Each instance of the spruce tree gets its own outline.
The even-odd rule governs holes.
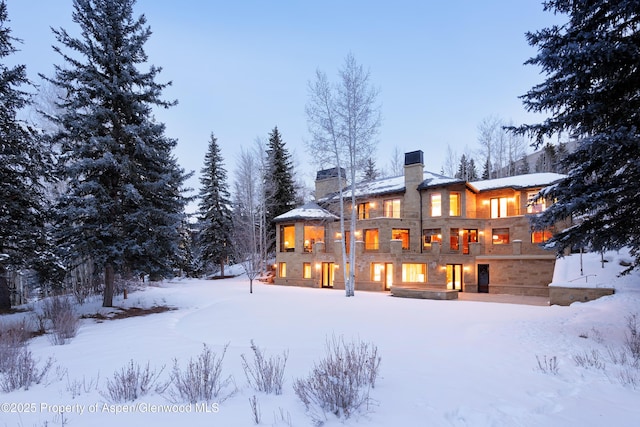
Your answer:
[[[199,210],[200,208],[200,229],[199,238],[200,256],[204,262],[213,262],[220,266],[221,277],[224,277],[224,265],[231,252],[233,226],[230,195],[228,190],[227,175],[217,140],[212,133],[200,179],[201,185]]]
[[[42,179],[46,174],[46,157],[43,150],[42,139],[28,124],[18,119],[18,111],[31,103],[31,96],[21,88],[30,85],[24,65],[8,66],[5,63],[7,57],[16,52],[14,43],[19,41],[11,36],[11,29],[7,26],[8,20],[6,1],[0,1],[0,309],[10,308],[11,304],[8,285],[5,276],[8,269],[30,268],[34,267],[47,244],[45,232],[46,209]]]
[[[372,181],[376,180],[379,176],[379,173],[376,168],[375,161],[370,157],[369,157],[366,162],[364,170],[363,179],[364,182]]]
[[[268,237],[270,251],[275,249],[275,227],[274,218],[294,208],[296,204],[296,198],[293,174],[293,166],[290,154],[286,147],[281,135],[276,126],[269,135],[269,140],[266,152],[267,154],[267,169],[264,171],[265,175],[266,221],[268,229]]]
[[[91,257],[98,267],[104,269],[105,283],[103,306],[112,306],[115,274],[130,276],[148,274],[152,279],[171,274],[179,249],[180,236],[179,232],[185,201],[181,191],[186,176],[171,153],[177,142],[165,136],[165,125],[154,120],[152,107],[170,107],[176,103],[161,100],[161,92],[168,85],[155,82],[160,69],[150,65],[148,71],[139,71],[148,59],[143,47],[151,34],[144,15],[134,18],[133,13],[134,0],[74,0],[73,21],[80,26],[80,38],[73,37],[63,29],[53,30],[59,45],[53,48],[63,57],[64,65],[56,67],[55,77],[47,79],[66,93],[66,97],[59,101],[60,112],[54,119],[61,128],[54,138],[61,144],[61,174],[68,182],[68,189],[60,198],[57,209],[61,243],[69,248],[69,260],[80,260]]]
[[[477,170],[474,159],[470,158],[468,162],[467,171],[467,181],[472,182],[470,181],[475,181],[479,179]]]
[[[568,170],[568,176],[546,190],[543,196],[555,202],[534,220],[534,226],[539,229],[550,227],[559,220],[572,219],[574,224],[561,230],[547,242],[547,246],[561,252],[568,248],[587,247],[599,251],[629,247],[635,259],[630,269],[640,265],[640,202],[637,182],[640,172],[640,41],[640,8],[637,0],[591,1],[553,0],[545,3],[545,10],[568,17],[566,23],[527,34],[528,42],[539,50],[537,55],[528,60],[528,64],[540,66],[546,74],[546,80],[535,86],[521,98],[529,111],[549,113],[549,117],[540,123],[520,126],[515,131],[535,137],[539,147],[547,137],[562,134],[577,138],[577,148],[564,159],[562,166]]]

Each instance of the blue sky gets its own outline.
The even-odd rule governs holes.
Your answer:
[[[370,71],[372,82],[379,88],[383,119],[379,137],[377,165],[385,169],[395,146],[403,152],[420,149],[425,152],[425,168],[439,173],[449,144],[457,152],[477,149],[477,128],[482,119],[494,115],[520,123],[540,120],[525,111],[518,97],[544,78],[535,67],[522,65],[536,51],[526,43],[525,32],[540,29],[560,20],[542,9],[541,0],[429,1],[381,1],[347,0],[299,1],[137,0],[136,13],[145,13],[153,33],[146,47],[150,63],[163,68],[159,81],[173,81],[173,85],[165,91],[165,99],[178,99],[178,106],[156,112],[156,118],[166,124],[168,136],[178,139],[176,154],[183,168],[200,172],[211,131],[217,136],[231,181],[240,147],[250,148],[257,136],[264,138],[277,125],[296,161],[297,172],[311,184],[316,168],[310,164],[303,142],[309,139],[304,108],[307,98],[307,84],[319,67],[333,79],[349,51]],[[78,27],[71,20],[72,0],[7,0],[13,35],[25,41],[13,60],[27,65],[28,72],[37,82],[37,73],[51,74],[61,59],[50,47],[55,43],[50,27],[63,27],[73,34]],[[197,173],[190,184],[198,186]]]

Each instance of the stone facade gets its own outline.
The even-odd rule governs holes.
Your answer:
[[[555,174],[534,174],[506,179],[483,181],[469,183],[424,171],[421,151],[406,154],[404,176],[359,184],[356,188],[358,220],[356,226],[356,290],[386,291],[392,286],[456,289],[466,292],[485,292],[548,296],[556,256],[539,247],[546,234],[532,233],[529,216],[545,208],[543,204],[528,206],[530,196],[563,176]],[[325,196],[317,202],[326,209],[326,213],[312,217],[296,216],[294,211],[277,218],[276,285],[344,288],[344,269],[352,267],[343,263],[340,228],[335,216],[336,197],[329,192],[337,180],[329,173],[321,173],[316,193]],[[311,244],[309,236],[321,228],[324,238]],[[295,244],[285,247],[281,245],[284,233]],[[352,209],[348,197],[345,210]]]

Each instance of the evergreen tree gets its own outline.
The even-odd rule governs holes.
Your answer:
[[[364,171],[363,180],[364,182],[376,180],[379,176],[379,173],[376,168],[375,161],[370,157],[369,157],[366,162]]]
[[[268,238],[270,250],[274,250],[275,246],[275,227],[274,218],[294,208],[296,201],[296,196],[293,175],[293,167],[290,154],[287,149],[281,135],[276,126],[269,135],[269,140],[266,151],[267,155],[267,167],[264,172],[265,176],[266,220],[269,238]]]
[[[520,163],[518,169],[518,174],[522,175],[531,173],[530,172],[530,167],[528,159],[526,155],[523,155],[521,159],[520,158]]]
[[[635,260],[630,269],[640,265],[640,199],[638,193],[637,179],[640,174],[640,11],[638,0],[591,1],[553,0],[545,3],[545,9],[567,17],[567,22],[527,34],[529,43],[538,49],[538,54],[526,62],[540,66],[547,76],[545,81],[535,86],[521,98],[529,111],[550,113],[549,117],[541,123],[519,126],[515,131],[534,136],[539,146],[545,138],[559,134],[568,134],[578,139],[577,148],[565,158],[563,165],[569,171],[568,176],[549,188],[543,195],[554,203],[534,219],[534,226],[539,229],[550,227],[558,221],[571,218],[575,223],[554,235],[546,244],[559,252],[572,247],[589,247],[593,250],[600,251],[630,247]]]
[[[47,162],[42,145],[42,138],[27,124],[17,118],[17,112],[31,102],[31,96],[20,88],[31,84],[26,77],[26,67],[22,65],[10,67],[4,63],[7,57],[17,51],[13,44],[19,40],[12,37],[8,22],[7,7],[5,1],[0,1],[0,309],[10,308],[9,288],[5,277],[7,270],[14,268],[34,267],[47,243],[45,233],[46,212],[43,188],[41,178],[45,175]]]
[[[479,179],[478,174],[477,168],[476,167],[475,162],[472,158],[468,160],[467,173],[467,181],[471,182]]]
[[[231,252],[233,226],[230,195],[227,180],[227,173],[224,167],[220,149],[215,136],[211,134],[209,144],[201,177],[200,202],[199,206],[201,223],[199,237],[200,255],[205,262],[213,262],[220,266],[221,277],[224,277],[224,265]]]
[[[491,168],[490,161],[487,159],[485,162],[481,179],[484,180],[491,179]]]
[[[467,179],[468,171],[468,164],[467,159],[465,154],[462,154],[459,165],[458,169],[455,175],[455,178],[465,180]]]
[[[55,119],[61,129],[55,136],[61,147],[61,172],[68,182],[68,189],[58,202],[60,240],[69,248],[68,259],[92,258],[98,268],[104,269],[105,283],[103,306],[112,306],[115,275],[149,274],[152,279],[169,274],[176,263],[185,198],[180,194],[186,176],[171,153],[177,142],[165,136],[165,125],[156,122],[152,114],[152,107],[170,107],[176,103],[161,100],[161,92],[168,85],[154,82],[161,69],[151,66],[145,73],[137,69],[148,61],[143,46],[152,34],[144,16],[133,18],[134,0],[74,0],[73,21],[81,27],[81,38],[72,37],[62,28],[53,31],[60,46],[53,47],[63,58],[65,65],[56,67],[56,75],[48,80],[65,91],[66,97],[60,100],[60,112]],[[63,47],[71,51],[64,54]]]

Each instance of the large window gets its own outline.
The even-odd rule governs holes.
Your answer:
[[[311,263],[307,262],[306,262],[304,263],[303,264],[303,278],[306,279],[311,279]]]
[[[456,192],[457,193],[450,193],[449,198],[449,215],[452,216],[460,216],[461,214],[461,194]]]
[[[458,228],[451,228],[450,231],[450,250],[455,251],[459,251],[460,247],[459,242],[460,241],[459,236],[459,232],[460,232]]]
[[[384,217],[393,218],[401,218],[401,199],[390,199],[383,202],[383,213]]]
[[[532,231],[531,236],[531,242],[534,243],[538,244],[543,243],[550,239],[552,236],[552,232],[547,230],[538,230],[536,231]]]
[[[402,249],[405,250],[409,250],[410,248],[409,233],[409,229],[392,229],[392,239],[402,240]]]
[[[442,236],[441,229],[437,228],[431,229],[423,229],[423,248],[430,248],[433,243],[442,243]]]
[[[434,193],[430,195],[431,207],[431,216],[434,217],[438,217],[442,215],[442,198],[440,193]]]
[[[323,226],[304,226],[304,252],[312,252],[314,244],[318,242],[324,241],[324,237],[325,229]]]
[[[426,264],[402,264],[402,282],[407,283],[426,283],[427,279],[426,268]]]
[[[491,218],[497,218],[506,217],[507,215],[508,198],[504,197],[499,198],[491,198],[490,201],[491,214]]]
[[[383,280],[384,276],[385,267],[384,263],[372,263],[371,272],[371,277],[372,281],[374,281],[379,282]]]
[[[370,217],[370,204],[371,203],[368,202],[364,203],[359,203],[357,206],[357,211],[358,219],[369,219]]]
[[[365,250],[379,250],[379,233],[378,229],[364,229],[364,238]]]
[[[280,252],[291,252],[295,251],[295,225],[282,225],[280,228]]]
[[[546,208],[546,202],[544,198],[536,199],[539,193],[537,192],[528,192],[527,195],[528,202],[527,203],[527,213],[534,214],[543,212]]]
[[[509,242],[509,228],[495,228],[497,229],[492,229],[492,243],[495,244],[508,244]]]

